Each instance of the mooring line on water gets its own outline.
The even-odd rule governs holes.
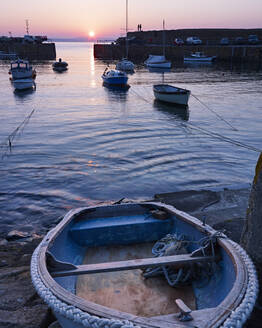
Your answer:
[[[223,121],[228,125],[235,131],[239,131],[236,128],[227,121],[221,116],[218,114],[202,101],[196,96],[195,95],[191,93],[192,98],[193,97],[209,110],[219,118],[219,119]]]
[[[230,143],[240,147],[244,148],[257,152],[261,153],[262,151],[262,150],[253,146],[248,145],[244,143],[222,135],[205,129],[197,126],[187,121],[186,126],[185,123],[181,123],[181,124],[189,128],[195,129],[214,138]]]
[[[152,102],[148,100],[144,97],[138,93],[132,88],[131,91],[133,93],[137,96],[143,100],[148,103],[150,103]]]
[[[182,121],[179,125],[178,123],[177,126],[182,127],[194,129],[200,131],[205,134],[217,139],[221,141],[227,142],[239,147],[240,147],[257,152],[262,153],[262,150],[253,146],[248,145],[244,143],[222,135],[197,126],[192,123],[188,122],[184,123]],[[132,89],[133,93],[148,103],[151,103],[151,101],[147,100],[147,99],[140,95]],[[226,121],[222,118],[221,119],[223,120],[228,124],[236,131],[239,131],[236,129],[232,126]],[[193,95],[193,96],[201,102],[197,97]],[[208,106],[204,104],[205,103],[202,103],[206,106]]]
[[[13,145],[13,141],[18,134],[18,133],[23,131],[26,125],[27,125],[35,110],[34,108],[29,115],[19,124],[16,128],[5,140],[0,146],[0,149],[6,148],[5,152],[2,155],[2,159],[6,156],[7,152],[11,153]]]

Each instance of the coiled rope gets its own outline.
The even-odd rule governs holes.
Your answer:
[[[210,236],[205,237],[197,241],[188,240],[185,235],[179,235],[175,233],[167,235],[160,240],[156,242],[152,249],[152,252],[155,257],[158,257],[172,255],[189,254],[188,247],[189,245],[194,243],[199,245],[199,248],[195,251],[201,251],[203,256],[207,256],[206,248],[208,247],[208,251],[212,253],[212,256],[215,256],[214,244],[215,244],[218,238],[226,238],[218,231]],[[176,269],[171,266],[162,266],[150,268],[150,267],[144,270],[143,275],[146,278],[154,277],[156,276],[163,275],[171,287],[175,287],[190,283],[194,280],[198,280],[201,278],[206,277],[209,281],[209,279],[215,271],[215,267],[214,263],[206,263],[205,266],[200,266],[196,264],[194,266],[190,265],[191,266],[186,265],[183,267]]]

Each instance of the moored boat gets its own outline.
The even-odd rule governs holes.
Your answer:
[[[216,58],[216,56],[207,56],[202,52],[194,52],[189,55],[185,56],[184,57],[184,61],[197,62],[211,62],[215,60]]]
[[[20,59],[18,59],[16,60],[11,62],[11,66],[9,72],[12,76],[13,81],[14,80],[31,78],[35,78],[36,76],[36,72],[29,63],[29,61]]]
[[[98,327],[122,327],[164,328],[175,327],[179,328],[194,327],[208,328],[221,327],[241,328],[254,307],[258,289],[256,273],[254,266],[247,254],[241,247],[199,220],[170,206],[159,203],[150,202],[119,204],[82,208],[70,211],[58,225],[48,233],[33,254],[31,264],[31,274],[33,283],[40,296],[51,308],[63,328]]]
[[[126,0],[126,34],[125,38],[126,54],[126,58],[122,58],[116,65],[116,69],[122,71],[130,72],[134,72],[135,65],[134,64],[132,61],[128,60],[128,0]]]
[[[166,60],[165,56],[163,55],[149,55],[149,56],[145,62],[144,63],[147,67],[152,68],[171,68],[171,62]]]
[[[52,66],[54,71],[61,72],[66,71],[68,68],[68,63],[64,61],[63,62],[61,58],[59,58],[59,60],[53,63]]]
[[[108,66],[103,73],[101,77],[102,77],[104,83],[110,85],[121,85],[125,86],[127,84],[128,78],[127,74],[125,72],[117,70],[108,70]]]
[[[163,102],[175,104],[183,106],[187,106],[190,95],[190,90],[185,89],[166,84],[158,84],[153,86],[153,90],[155,98],[160,101],[164,101]]]
[[[123,58],[123,59],[118,62],[117,62],[116,66],[116,70],[124,71],[129,72],[134,72],[134,70],[135,66],[133,62],[125,58]]]

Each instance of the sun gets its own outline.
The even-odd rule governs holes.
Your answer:
[[[90,37],[94,37],[95,36],[95,32],[94,31],[90,31],[89,34]]]

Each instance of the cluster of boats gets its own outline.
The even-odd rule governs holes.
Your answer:
[[[190,95],[190,90],[185,89],[162,83],[163,84],[159,84],[153,85],[153,92],[156,99],[163,102],[177,105],[187,107]],[[126,88],[128,80],[128,73],[134,72],[134,64],[130,61],[126,59],[122,60],[116,64],[116,69],[109,70],[108,67],[105,70],[102,75],[104,85],[109,86],[116,86]],[[149,58],[143,63],[150,69],[171,69],[171,62],[166,60],[165,56],[153,55],[149,55]]]
[[[14,89],[19,91],[23,90],[34,89],[36,88],[35,77],[36,79],[36,71],[30,64],[28,60],[17,59],[12,61],[10,67],[9,71],[10,76],[11,75],[10,79],[13,85]],[[68,67],[68,63],[64,62],[60,57],[57,62],[53,63],[52,66],[54,71],[61,72],[65,71]]]

